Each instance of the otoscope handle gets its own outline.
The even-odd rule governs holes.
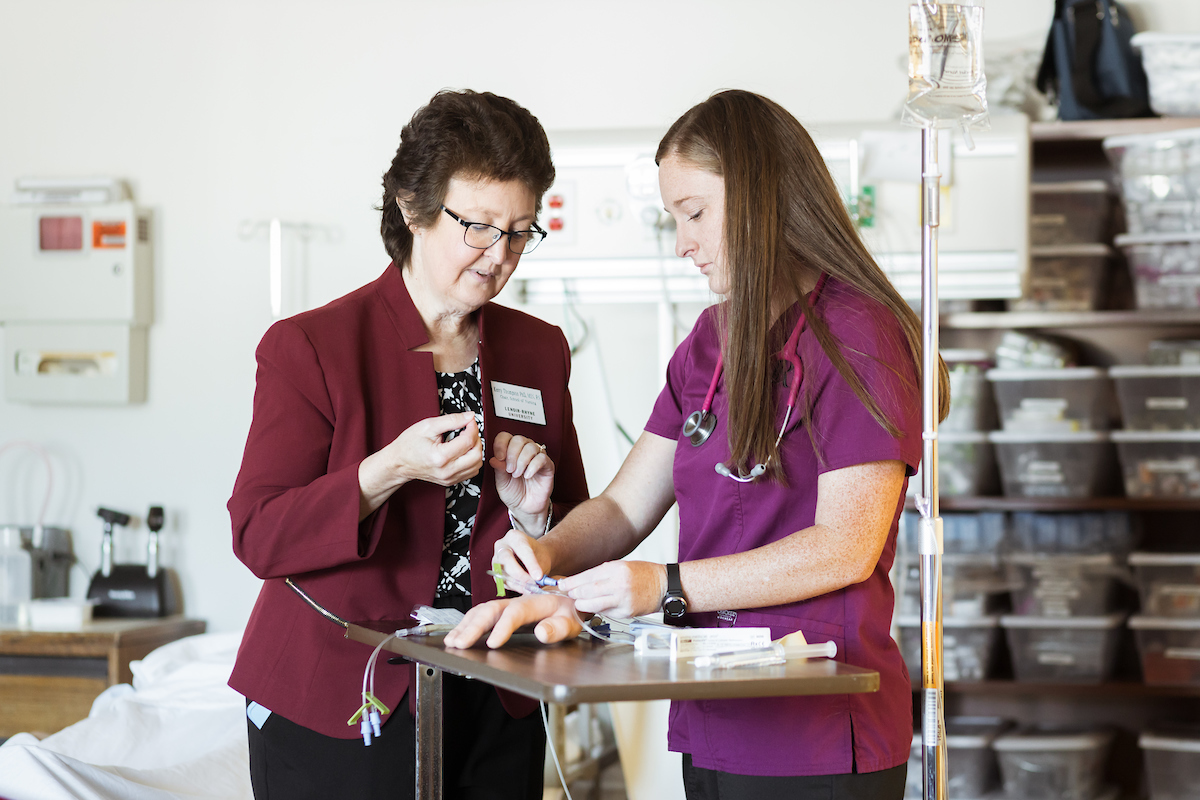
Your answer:
[[[150,532],[148,546],[147,573],[150,578],[156,577],[159,566],[159,532],[164,525],[165,517],[163,506],[151,506],[145,521]]]
[[[97,515],[104,521],[103,534],[101,545],[101,573],[105,578],[111,575],[113,563],[113,525],[127,525],[130,520],[130,515],[117,511],[101,507],[97,509]]]

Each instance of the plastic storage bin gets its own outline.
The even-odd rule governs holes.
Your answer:
[[[1144,682],[1149,685],[1200,686],[1200,618],[1134,616],[1129,619],[1129,627],[1134,630],[1141,662]]]
[[[1189,200],[1168,200],[1164,201],[1124,202],[1127,233],[1136,235],[1145,234],[1173,234],[1186,233],[1200,230],[1200,202]]]
[[[999,615],[988,615],[976,617],[943,616],[943,678],[950,681],[982,681],[989,677],[992,671],[998,638],[1000,634]],[[920,618],[916,614],[896,618],[900,634],[900,647],[911,677],[919,681],[921,673],[921,635]]]
[[[1094,431],[1067,433],[1020,433],[1012,431],[995,431],[987,434],[995,446],[1004,496],[1016,497],[1084,497],[1104,495],[1113,488],[1115,457],[1108,433]]]
[[[1126,494],[1130,497],[1174,497],[1191,498],[1200,497],[1200,431],[1114,431],[1111,436],[1117,447],[1122,469]]]
[[[991,383],[1003,429],[1025,433],[1040,432],[1070,432],[1109,429],[1112,409],[1109,380],[1104,370],[1092,367],[1054,369],[991,369],[986,374]]]
[[[1181,617],[1200,618],[1200,553],[1160,553],[1136,552],[1129,555],[1128,562],[1134,568],[1143,614],[1156,617]]]
[[[996,490],[997,472],[994,447],[984,431],[950,431],[942,432],[939,428],[938,473],[938,489],[942,496],[970,496],[991,494]],[[914,496],[920,492],[922,485],[922,470],[918,467],[918,473],[908,481],[907,493]]]
[[[1000,622],[1006,634],[1016,680],[1020,682],[1078,683],[1103,683],[1112,672],[1120,627],[1124,618],[1123,613],[1096,617],[1064,617],[1002,616]]]
[[[1031,248],[1030,271],[1023,296],[1007,302],[1009,310],[1081,311],[1103,308],[1112,252],[1105,244],[1074,244]]]
[[[1151,340],[1148,347],[1147,356],[1148,363],[1153,366],[1200,366],[1200,340],[1178,339]]]
[[[1142,62],[1147,76],[1150,105],[1157,114],[1168,116],[1194,116],[1200,114],[1200,34],[1170,34],[1155,32],[1143,32],[1135,35],[1130,43],[1141,50]]]
[[[994,410],[992,394],[985,377],[986,371],[991,365],[987,351],[970,349],[947,349],[940,352],[947,365],[950,385],[950,409],[947,418],[939,424],[939,433],[988,430],[991,426]]]
[[[977,617],[997,610],[1010,587],[999,557],[994,554],[958,554],[948,553],[942,556],[942,594],[943,612],[946,616]],[[919,555],[907,554],[897,561],[898,583],[898,614],[915,615],[920,613]]]
[[[1109,375],[1115,385],[1125,429],[1134,430],[1179,430],[1200,429],[1200,364],[1176,366],[1117,366],[1109,368]]]
[[[992,745],[996,737],[1012,725],[1006,720],[995,717],[948,717],[946,721],[947,767],[947,796],[952,800],[975,800],[989,794],[1000,785],[997,761]],[[918,730],[914,732],[909,761],[905,797],[922,797],[921,767],[922,749],[922,733]]]
[[[1033,247],[1103,243],[1107,237],[1111,210],[1110,188],[1107,182],[1100,180],[1071,182],[1035,183],[1031,185],[1030,241]]]
[[[1126,554],[1133,548],[1135,533],[1128,512],[1012,512],[1008,529],[1008,549],[1012,552],[1022,552],[1056,554]]]
[[[993,744],[998,760],[1006,796],[1015,800],[1092,800],[1102,791],[1106,760],[1114,737],[1113,731],[1092,729],[1062,729],[1029,728],[997,737]]]
[[[1114,594],[1117,581],[1128,576],[1124,568],[1117,565],[1115,557],[1111,554],[1067,555],[1049,555],[1041,553],[1010,553],[1004,557],[1014,614],[1050,617],[1079,617],[1103,615],[1113,611]]]
[[[1161,308],[1200,308],[1200,233],[1147,233],[1143,234],[1123,234],[1116,237],[1115,243],[1124,250],[1134,282],[1137,307],[1142,309]]]
[[[1153,133],[1116,136],[1103,139],[1103,148],[1113,165],[1120,184],[1121,195],[1126,204],[1135,203],[1154,203],[1197,200],[1199,196],[1195,177],[1200,167],[1200,127]]]
[[[1150,791],[1151,800],[1194,800],[1200,796],[1200,731],[1187,731],[1149,731],[1139,736],[1139,744],[1142,749]]]

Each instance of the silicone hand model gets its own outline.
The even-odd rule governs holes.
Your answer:
[[[490,648],[498,648],[506,642],[518,628],[537,622],[534,633],[538,640],[544,643],[558,642],[578,635],[583,630],[572,600],[562,596],[545,594],[499,599],[473,607],[459,624],[445,636],[444,643],[446,647],[461,649],[469,648],[490,631],[485,644]]]

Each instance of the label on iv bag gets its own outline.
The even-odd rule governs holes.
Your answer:
[[[497,381],[491,381],[494,409],[497,417],[540,425],[546,424],[542,395],[540,390]]]

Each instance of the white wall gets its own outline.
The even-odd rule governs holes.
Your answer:
[[[325,233],[288,257],[311,268],[307,303],[322,303],[375,277],[386,265],[373,206],[404,121],[439,87],[472,87],[510,95],[531,109],[548,129],[666,126],[686,108],[723,86],[753,89],[779,100],[806,122],[889,118],[903,99],[906,26],[902,0],[738,2],[715,0],[576,2],[553,1],[421,3],[392,0],[214,0],[164,3],[157,0],[0,0],[0,199],[18,176],[111,175],[130,179],[138,201],[156,212],[155,321],[150,333],[149,402],[124,408],[37,407],[0,402],[0,442],[26,438],[50,448],[58,472],[48,521],[73,528],[81,564],[88,573],[98,565],[98,504],[142,514],[153,503],[168,509],[166,560],[181,572],[188,611],[219,631],[243,625],[257,591],[257,581],[232,557],[226,502],[239,464],[254,384],[254,347],[268,324],[266,235],[245,242],[236,235],[240,221],[275,217],[322,226]],[[31,521],[45,483],[32,456],[12,451],[0,458],[0,520]],[[1052,5],[1045,0],[993,0],[988,10],[989,39],[1041,43]],[[1191,3],[1156,0],[1135,4],[1153,25],[1200,30],[1200,8]]]

